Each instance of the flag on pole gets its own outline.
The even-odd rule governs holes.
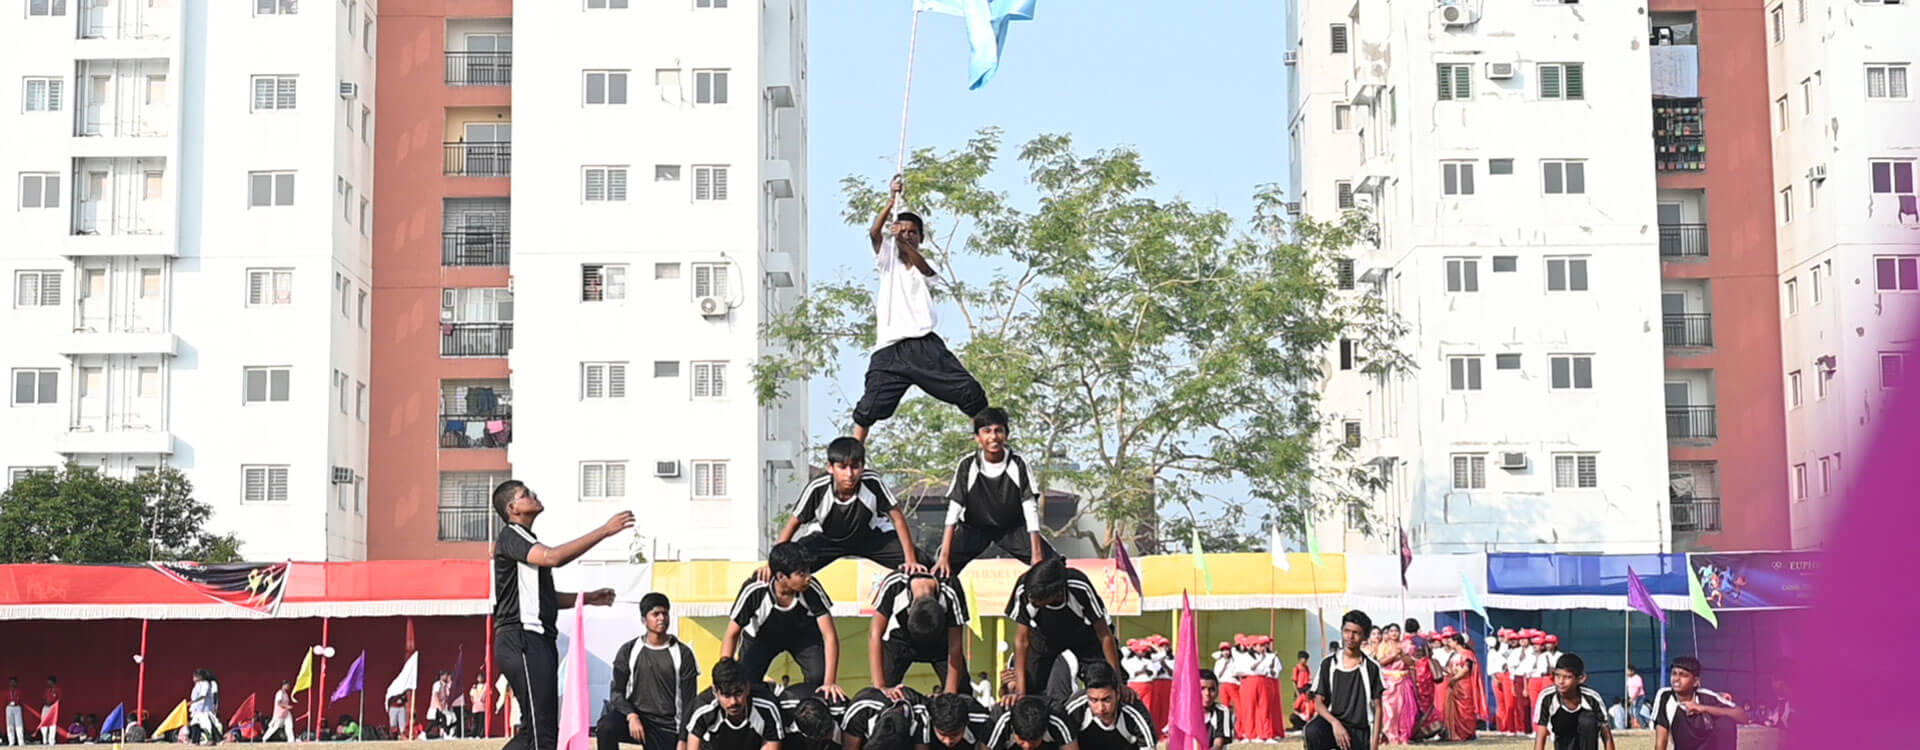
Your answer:
[[[1308,551],[1313,564],[1317,566],[1323,565],[1320,550],[1320,546],[1317,537],[1317,531],[1310,527],[1306,531]]]
[[[1707,601],[1698,574],[1688,563],[1687,570],[1690,605],[1692,613],[1709,622],[1710,625],[1717,629],[1718,625],[1716,616]]]
[[[967,607],[969,615],[968,622],[969,628],[975,637],[986,638],[984,617],[979,609],[977,595],[973,586],[964,586]]]
[[[1400,573],[1403,590],[1408,587],[1408,578],[1407,573],[1413,559],[1413,554],[1409,538],[1403,528],[1398,530],[1400,546]]]
[[[1213,590],[1213,583],[1202,545],[1199,529],[1196,524],[1191,530],[1191,540],[1192,550],[1196,566],[1202,574],[1205,590],[1211,594]]]
[[[1018,20],[1032,20],[1037,0],[915,0],[914,8],[917,13],[923,11],[958,16],[964,19],[971,52],[969,67],[970,90],[978,90],[997,73],[1010,22]]]
[[[125,729],[126,721],[124,703],[119,703],[115,708],[103,721],[99,731],[101,735]]]
[[[256,710],[256,703],[257,693],[250,693],[246,699],[241,703],[226,725],[230,727],[237,726],[245,719],[250,719]]]
[[[347,674],[342,680],[330,698],[330,702],[336,702],[354,693],[364,690],[365,674],[365,652],[364,649],[351,665]]]
[[[417,651],[410,655],[402,669],[386,689],[385,697],[389,699],[414,689],[418,681],[418,665],[419,655]]]
[[[1484,621],[1489,620],[1488,614],[1481,600],[1478,590],[1466,571],[1460,572],[1464,595],[1467,601],[1468,609],[1481,615]]]
[[[1167,750],[1205,750],[1212,746],[1201,693],[1198,639],[1193,612],[1184,592],[1182,612],[1176,639],[1175,664],[1167,730]]]
[[[303,662],[293,686],[290,696],[295,695],[312,687],[314,674],[313,669],[313,653],[311,648],[305,650]]]
[[[1114,548],[1114,561],[1117,568],[1125,573],[1134,589],[1139,595],[1144,596],[1142,580],[1124,544],[1124,540],[1116,537]]]
[[[1636,610],[1656,619],[1664,625],[1667,621],[1667,617],[1663,609],[1655,603],[1649,591],[1638,577],[1636,572],[1629,565],[1628,570],[1628,582],[1629,588],[1628,597],[1629,605]]]
[[[153,732],[155,737],[187,726],[189,719],[189,702],[183,699]]]
[[[463,684],[464,654],[464,644],[458,648],[456,659],[452,672],[455,686]],[[464,706],[467,700],[465,691],[459,691],[454,701],[454,706]]]
[[[1273,567],[1287,571],[1291,570],[1290,562],[1284,541],[1278,526],[1270,530],[1270,549]]]
[[[584,594],[576,594],[573,636],[565,657],[566,663],[560,709],[558,750],[589,750],[593,743],[592,733],[594,726],[589,712],[588,668],[584,614],[586,607]]]

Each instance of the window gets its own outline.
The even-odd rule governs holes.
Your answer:
[[[355,402],[355,412],[359,421],[363,422],[367,421],[368,396],[366,383],[362,382],[356,381]]]
[[[1335,260],[1335,271],[1337,287],[1342,290],[1355,290],[1355,261],[1349,258],[1341,258]]]
[[[276,502],[286,502],[288,498],[288,483],[289,467],[285,465],[250,465],[242,467],[243,475],[243,501],[253,503]]]
[[[590,10],[595,9],[625,9],[629,7],[628,0],[586,0],[586,8]]]
[[[36,474],[53,474],[57,471],[55,467],[47,466],[40,467],[8,467],[6,487],[10,487],[14,484],[21,482]]]
[[[296,174],[291,171],[258,171],[249,173],[249,207],[293,206]]]
[[[1495,354],[1496,366],[1496,370],[1517,370],[1521,368],[1521,355],[1516,353]]]
[[[1514,171],[1514,160],[1510,158],[1497,158],[1489,160],[1489,175],[1511,175]]]
[[[627,168],[623,166],[596,166],[583,168],[583,197],[586,202],[608,202],[625,201],[627,197]]]
[[[1816,393],[1816,400],[1823,400],[1828,396],[1829,384],[1835,372],[1832,368],[1816,362],[1816,375],[1815,379]]]
[[[358,324],[363,330],[367,328],[368,300],[368,293],[364,288],[358,292]]]
[[[1793,491],[1795,500],[1802,500],[1806,499],[1808,495],[1807,469],[1806,464],[1802,463],[1793,465],[1794,481],[1794,487]]]
[[[355,35],[355,22],[358,10],[358,0],[349,0],[348,9],[347,13],[344,17],[344,22],[348,36],[351,38]]]
[[[1442,63],[1437,65],[1438,91],[1438,99],[1442,101],[1455,101],[1472,99],[1473,63]]]
[[[728,100],[728,85],[729,71],[725,69],[693,70],[695,81],[695,104],[726,104]]]
[[[628,103],[628,84],[629,72],[625,70],[589,70],[584,73],[584,103],[589,106],[598,105],[623,105]]]
[[[1589,290],[1588,277],[1588,260],[1584,258],[1547,258],[1546,262],[1548,291],[1585,291]]]
[[[1448,358],[1449,366],[1449,390],[1455,391],[1472,390],[1481,390],[1481,357],[1477,356],[1456,356]]]
[[[1823,301],[1822,276],[1822,271],[1820,266],[1816,265],[1810,268],[1810,291],[1812,304],[1817,305]]]
[[[1486,457],[1481,454],[1453,454],[1452,459],[1452,489],[1459,490],[1486,489]]]
[[[1588,355],[1555,355],[1549,357],[1551,374],[1551,389],[1589,389],[1593,388],[1592,373],[1592,357]]]
[[[370,56],[374,54],[373,30],[374,23],[373,13],[369,12],[361,25],[363,51]]]
[[[1517,256],[1493,256],[1492,261],[1492,271],[1496,273],[1504,273],[1515,272],[1517,269]]]
[[[1449,258],[1445,260],[1446,272],[1446,291],[1454,293],[1469,293],[1479,291],[1477,274],[1478,260],[1471,258]]]
[[[288,402],[290,387],[290,367],[244,367],[244,390],[243,403]]]
[[[1443,162],[1443,195],[1453,196],[1474,195],[1473,171],[1474,162],[1468,161],[1460,162]]]
[[[252,112],[295,109],[297,98],[297,76],[284,76],[262,75],[252,77]]]
[[[655,176],[654,178],[656,182],[676,182],[681,180],[681,167],[678,165],[655,165]]]
[[[1349,371],[1355,369],[1357,358],[1357,349],[1356,342],[1348,338],[1341,338],[1338,342],[1338,370]]]
[[[728,296],[728,263],[693,263],[694,283],[693,295],[695,298],[711,296],[724,298]]]
[[[1897,256],[1875,256],[1876,290],[1883,292],[1920,290],[1920,255],[1901,255]]]
[[[627,269],[626,264],[583,264],[582,269],[582,283],[581,300],[589,302],[598,301],[625,300]]]
[[[349,184],[345,184],[344,187],[342,205],[342,212],[343,220],[351,226],[353,221],[354,197],[354,188]]]
[[[582,462],[580,466],[580,500],[602,500],[626,497],[626,461],[609,461],[607,462]]]
[[[1350,105],[1344,104],[1336,104],[1334,107],[1334,126],[1336,131],[1342,131],[1351,130],[1353,126],[1352,119],[1352,109]]]
[[[675,378],[679,377],[680,369],[680,363],[677,361],[654,361],[654,378]]]
[[[350,393],[348,387],[348,376],[343,372],[334,370],[335,391],[338,395],[338,401],[339,411],[343,414],[350,414]]]
[[[655,271],[655,280],[668,280],[681,278],[681,264],[677,263],[657,263],[654,265]]]
[[[692,399],[721,399],[727,396],[726,362],[692,362]]]
[[[1781,220],[1783,224],[1791,223],[1793,219],[1793,196],[1792,187],[1788,186],[1779,191],[1780,198]]]
[[[1772,40],[1776,45],[1784,40],[1784,32],[1785,14],[1783,6],[1775,5],[1769,12]]]
[[[352,310],[351,299],[352,281],[343,275],[336,274],[336,283],[339,288],[340,310],[342,317],[350,319]]]
[[[1879,356],[1881,387],[1890,389],[1898,387],[1904,374],[1906,354],[1899,352],[1882,352]]]
[[[247,306],[287,305],[291,303],[293,269],[288,268],[253,268],[247,270]]]
[[[370,203],[369,199],[363,196],[359,202],[359,216],[358,220],[359,228],[364,237],[369,235],[370,227]]]
[[[61,305],[62,272],[55,270],[27,270],[16,272],[14,303],[15,307],[51,307]]]
[[[1347,24],[1330,24],[1330,54],[1347,54],[1349,50],[1349,30]]]
[[[28,16],[32,17],[36,16],[45,17],[62,16],[66,15],[66,0],[28,0]]]
[[[1542,167],[1544,192],[1549,195],[1564,194],[1585,194],[1584,161],[1578,160],[1543,160]]]
[[[1909,97],[1908,78],[1908,64],[1879,64],[1866,66],[1867,84],[1867,99],[1905,99]]]
[[[16,406],[25,405],[44,405],[57,403],[57,393],[58,371],[54,369],[14,369],[13,374],[13,389],[12,404]]]
[[[1582,63],[1542,63],[1537,66],[1539,77],[1539,97],[1544,100],[1584,100],[1584,71]]]
[[[1903,204],[1910,204],[1915,194],[1914,179],[1914,160],[1877,159],[1870,161],[1871,191],[1873,195],[1893,195],[1900,196]]]
[[[60,174],[50,173],[22,173],[20,177],[20,207],[24,209],[31,208],[41,208],[52,209],[61,207]]]
[[[1786,315],[1791,316],[1797,314],[1798,310],[1797,279],[1788,279],[1783,283],[1784,303]]]
[[[1798,0],[1797,5],[1797,22],[1802,23],[1806,21],[1808,14],[1808,0]]]
[[[625,362],[586,362],[581,365],[582,376],[581,399],[586,400],[609,399],[625,399],[625,372],[627,366]]]
[[[1361,422],[1358,420],[1345,420],[1343,425],[1344,445],[1349,448],[1357,448],[1361,446],[1362,442],[1362,435]]]
[[[722,200],[727,200],[727,177],[728,167],[721,165],[696,165],[694,169],[694,201]]]
[[[1813,79],[1811,77],[1803,79],[1801,83],[1803,103],[1803,115],[1811,113]]]
[[[728,0],[696,0],[695,7],[701,9],[723,9],[728,7]],[[625,7],[623,1],[621,7]]]
[[[1554,464],[1554,485],[1556,489],[1590,489],[1597,488],[1597,454],[1555,454],[1553,458]]]
[[[1832,476],[1831,465],[1831,461],[1829,457],[1821,457],[1818,461],[1819,465],[1820,481],[1820,494],[1825,495],[1831,491]]]
[[[724,461],[693,461],[692,465],[693,475],[693,498],[698,499],[717,499],[727,497],[728,492],[727,475],[728,463]]]
[[[1775,101],[1776,132],[1785,132],[1788,128],[1789,119],[1788,110],[1788,97],[1784,94]]]
[[[24,111],[29,113],[38,112],[57,112],[62,109],[64,79],[47,77],[28,77],[23,80],[24,102]]]
[[[360,127],[364,144],[372,145],[372,130],[371,112],[370,107],[362,106],[360,116]]]
[[[1802,403],[1802,392],[1801,388],[1802,380],[1802,375],[1801,371],[1798,370],[1788,373],[1787,384],[1790,408],[1798,408]]]
[[[1337,207],[1341,209],[1350,209],[1354,208],[1354,197],[1351,181],[1336,181],[1335,187],[1337,198]]]

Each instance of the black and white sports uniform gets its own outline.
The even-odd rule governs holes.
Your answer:
[[[1675,750],[1734,750],[1737,724],[1731,719],[1700,714],[1689,714],[1682,708],[1680,696],[1671,687],[1661,689],[1654,699],[1653,726],[1667,728]],[[1695,703],[1734,709],[1733,703],[1720,694],[1699,687],[1695,692]]]
[[[829,473],[816,478],[803,489],[792,513],[802,526],[814,525],[818,528],[794,540],[808,551],[814,573],[846,555],[863,557],[890,569],[900,568],[907,560],[889,513],[899,505],[892,491],[886,486],[877,472],[866,470],[856,483],[854,496],[843,499],[838,497],[833,476]]]
[[[1205,719],[1209,734],[1211,740],[1217,741],[1224,740],[1226,744],[1232,744],[1235,738],[1236,724],[1236,715],[1233,708],[1224,704],[1216,703],[1206,709]]]
[[[1119,703],[1113,724],[1105,724],[1094,715],[1086,692],[1082,690],[1069,699],[1064,708],[1070,726],[1076,735],[1081,750],[1153,750],[1158,740],[1149,712],[1137,699]]]
[[[994,712],[987,740],[987,750],[1020,750],[1017,742],[1012,725],[1012,709],[1002,706]],[[1059,750],[1077,741],[1077,736],[1066,716],[1059,709],[1051,706],[1047,732],[1042,741],[1041,750]]]
[[[934,580],[932,576],[894,571],[882,580],[874,604],[875,611],[888,619],[882,637],[884,685],[898,685],[915,662],[931,665],[937,679],[944,685],[949,665],[948,639],[951,628],[966,628],[971,617],[958,577],[937,580],[934,596],[944,614],[937,635],[916,641],[908,626],[908,610],[913,601],[913,582],[917,580]],[[971,685],[963,679],[958,692],[971,695]],[[955,666],[964,674],[967,666],[963,663]]]
[[[1337,652],[1324,658],[1315,674],[1310,690],[1312,695],[1325,699],[1328,710],[1344,727],[1349,738],[1349,750],[1368,750],[1372,741],[1373,704],[1380,700],[1384,691],[1383,676],[1379,664],[1363,652],[1357,665],[1351,669],[1343,666],[1343,652]],[[1307,750],[1334,750],[1338,745],[1332,728],[1325,715],[1317,715],[1302,729]]]
[[[841,727],[850,701],[828,698],[817,694],[818,683],[803,683],[789,686],[774,700],[780,711],[785,736],[781,744],[783,750],[839,750],[842,746]],[[800,730],[797,720],[797,708],[803,700],[810,697],[820,699],[827,708],[832,719],[832,735],[825,738],[807,738]]]
[[[1596,690],[1582,686],[1579,690],[1579,698],[1577,707],[1566,706],[1557,687],[1544,690],[1534,705],[1533,722],[1537,727],[1548,727],[1555,750],[1598,750],[1604,732],[1609,720],[1604,700]]]
[[[948,506],[945,525],[953,528],[952,547],[946,554],[952,574],[957,576],[971,561],[978,558],[990,546],[997,546],[1008,555],[1024,563],[1033,562],[1031,534],[1040,531],[1038,482],[1026,460],[1009,448],[999,463],[990,462],[979,452],[968,453],[957,465],[947,494]],[[1043,538],[1041,542],[1043,559],[1059,555]]]
[[[932,726],[931,702],[928,706],[926,728],[923,743],[927,745],[929,750],[978,750],[990,737],[994,717],[987,708],[975,702],[969,709],[966,722],[958,743],[949,745],[942,741],[939,734]]]
[[[658,647],[647,644],[644,636],[625,643],[616,654],[607,705],[595,729],[597,750],[617,750],[620,743],[641,744],[648,750],[673,750],[691,712],[698,693],[697,682],[700,672],[693,650],[670,634],[665,645]],[[638,715],[643,727],[644,737],[633,737],[628,722],[629,715]]]
[[[777,704],[771,696],[762,691],[754,691],[744,713],[739,718],[729,717],[709,687],[698,696],[687,725],[686,737],[699,739],[702,750],[760,750],[766,742],[781,742],[785,737],[783,719]]]
[[[890,699],[877,687],[867,687],[857,692],[846,707],[842,724],[843,734],[862,743],[872,735],[882,716],[895,712],[906,719],[909,733],[915,743],[922,744],[930,741],[931,729],[928,698],[911,688],[901,687],[902,700],[897,702]]]
[[[495,538],[492,563],[494,579],[494,653],[521,709],[521,721],[507,746],[508,750],[554,750],[558,743],[559,720],[557,635],[557,603],[551,568],[530,564],[528,555],[539,542],[528,527],[511,523],[504,525]]]
[[[1071,651],[1080,669],[1091,663],[1105,662],[1107,655],[1096,630],[1096,624],[1104,624],[1110,634],[1114,631],[1115,624],[1103,601],[1085,574],[1075,568],[1067,568],[1066,599],[1054,606],[1038,606],[1030,600],[1027,583],[1032,574],[1030,569],[1017,580],[1005,616],[1019,625],[1029,627],[1029,650],[1026,668],[1028,692],[1034,692],[1048,686],[1060,654]],[[1056,700],[1066,700],[1063,695]]]
[[[816,578],[786,605],[781,606],[772,581],[762,582],[751,578],[742,586],[729,617],[741,626],[743,637],[737,654],[750,683],[761,682],[773,660],[781,653],[790,653],[802,670],[804,682],[820,684],[825,680],[825,648],[818,618],[829,615],[832,603],[821,583]]]

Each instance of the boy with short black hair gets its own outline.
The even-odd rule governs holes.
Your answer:
[[[1372,628],[1372,621],[1363,611],[1351,610],[1342,617],[1341,649],[1323,658],[1312,685],[1315,717],[1304,726],[1302,732],[1307,750],[1368,750],[1381,747],[1384,727],[1374,727],[1384,689],[1381,667],[1361,649]]]
[[[928,703],[926,732],[923,739],[929,750],[978,750],[988,737],[993,719],[982,706],[964,696],[949,693],[934,697]]]
[[[1220,681],[1215,672],[1209,669],[1203,669],[1199,672],[1205,719],[1211,741],[1209,746],[1210,750],[1224,750],[1227,745],[1232,743],[1235,731],[1236,721],[1233,708],[1219,703]]]
[[[1563,653],[1558,656],[1553,669],[1553,689],[1543,691],[1533,710],[1537,750],[1544,750],[1551,736],[1555,750],[1598,750],[1603,741],[1608,750],[1616,750],[1604,701],[1598,692],[1585,686],[1587,677],[1582,659],[1575,654]]]
[[[1035,696],[1022,696],[1001,710],[995,719],[987,741],[987,750],[1077,750],[1077,738],[1067,719],[1042,698]]]
[[[712,686],[698,697],[689,718],[685,734],[685,750],[777,750],[785,736],[783,723],[778,707],[770,696],[754,694],[746,672],[737,660],[724,656],[712,668]]]
[[[676,750],[681,732],[685,728],[697,694],[698,667],[693,650],[668,632],[671,604],[667,596],[654,591],[643,596],[640,605],[645,633],[621,646],[616,653],[608,703],[594,731],[597,750],[617,750],[620,743],[642,744],[646,750]]]
[[[917,743],[923,743],[930,721],[927,697],[913,688],[901,686],[893,696],[877,687],[864,688],[855,694],[844,710],[841,728],[845,740],[843,746],[847,750],[860,750],[873,739],[880,725],[891,717],[897,717],[903,720],[910,736]],[[962,697],[963,702],[971,702]]]
[[[829,443],[826,454],[828,472],[814,479],[803,489],[791,515],[776,538],[775,544],[795,541],[810,554],[810,573],[819,571],[844,556],[864,557],[890,570],[898,569],[924,573],[903,512],[893,492],[884,484],[879,473],[866,468],[867,455],[864,444],[855,438],[839,437]],[[816,526],[813,531],[794,539],[803,526]],[[759,576],[765,581],[768,570],[763,567]]]
[[[902,700],[898,692],[907,672],[915,662],[929,664],[944,687],[943,692],[969,694],[973,689],[965,677],[965,650],[970,613],[958,578],[937,579],[930,574],[895,571],[882,580],[875,601],[869,636],[869,662],[876,685],[892,700]]]
[[[1033,564],[1058,554],[1041,536],[1039,509],[1039,484],[1026,460],[1009,447],[1010,421],[1006,410],[991,406],[973,417],[973,437],[979,449],[960,459],[950,484],[943,542],[934,572],[942,577],[958,575],[991,544],[1024,563]]]
[[[1670,675],[1671,687],[1660,689],[1654,701],[1655,750],[1667,750],[1670,740],[1675,750],[1731,750],[1735,747],[1737,726],[1750,720],[1747,711],[1720,694],[1701,687],[1702,665],[1698,659],[1684,656],[1674,659]]]
[[[731,620],[723,637],[721,656],[738,658],[747,682],[760,683],[777,654],[789,652],[802,670],[803,682],[819,686],[820,693],[844,700],[845,694],[837,685],[839,638],[831,614],[832,603],[823,586],[812,576],[809,553],[799,543],[783,542],[770,549],[766,578],[750,577],[742,586],[731,611]]]
[[[1119,667],[1116,626],[1104,603],[1085,574],[1066,565],[1064,558],[1054,557],[1035,565],[1017,580],[1005,615],[1018,625],[1013,656],[1014,690],[1008,697],[1029,695],[1048,686],[1061,654],[1071,652],[1081,668],[1100,661],[1117,671]]]
[[[1112,667],[1102,662],[1087,664],[1082,670],[1081,680],[1085,687],[1066,702],[1065,712],[1082,750],[1153,750],[1157,742],[1157,733],[1147,708],[1134,696],[1124,691]]]
[[[797,689],[791,689],[775,701],[779,708],[784,724],[785,737],[781,744],[782,750],[839,750],[844,746],[840,723],[847,708],[845,701],[827,701],[816,695],[810,686],[804,685]]]

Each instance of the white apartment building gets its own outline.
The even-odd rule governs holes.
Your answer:
[[[0,216],[0,265],[10,284],[0,361],[10,385],[0,449],[9,477],[71,461],[125,477],[166,464],[187,472],[198,499],[213,506],[212,531],[238,532],[248,559],[355,559],[363,556],[369,254],[370,140],[373,25],[358,4],[286,0],[138,2],[23,0],[0,18],[0,86],[16,104],[1,116],[0,171],[15,209]]]
[[[1773,102],[1773,172],[1779,203],[1776,211],[1783,339],[1793,544],[1797,547],[1822,547],[1825,521],[1842,489],[1843,463],[1863,466],[1871,438],[1902,374],[1914,365],[1917,347],[1913,325],[1920,312],[1920,208],[1914,173],[1920,156],[1920,107],[1911,77],[1920,58],[1920,7],[1891,0],[1786,0],[1770,3],[1767,15],[1769,93]]]
[[[789,384],[786,397],[767,409],[756,400],[752,367],[764,350],[759,326],[795,301],[806,287],[806,5],[804,0],[701,0],[677,3],[516,3],[512,23],[517,58],[512,100],[515,158],[511,211],[516,340],[509,357],[517,433],[508,454],[516,476],[544,489],[545,529],[584,529],[620,509],[635,510],[648,557],[754,559],[764,554],[775,517],[790,507],[807,476],[807,384]],[[633,550],[605,543],[588,559],[621,559]]]
[[[1669,549],[1659,266],[1649,105],[1648,21],[1641,7],[1497,0],[1432,3],[1319,2],[1296,2],[1292,20],[1294,192],[1303,215],[1327,220],[1348,209],[1368,211],[1379,223],[1378,239],[1352,248],[1353,268],[1342,273],[1356,293],[1377,292],[1412,329],[1399,344],[1417,368],[1386,379],[1362,373],[1370,352],[1348,341],[1328,353],[1323,403],[1344,436],[1390,483],[1371,508],[1376,525],[1406,528],[1416,552],[1649,552]],[[1377,553],[1398,548],[1391,532],[1366,539],[1335,517],[1318,530],[1325,549]]]

